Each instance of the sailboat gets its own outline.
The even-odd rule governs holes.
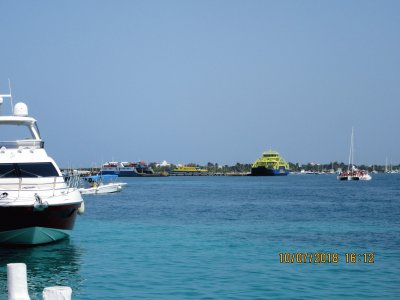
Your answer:
[[[379,172],[375,170],[375,165],[373,165],[372,168],[373,168],[372,172],[373,174],[377,174]]]
[[[368,173],[366,170],[361,170],[356,168],[354,164],[354,128],[352,128],[351,140],[350,147],[349,162],[347,171],[341,171],[337,177],[338,180],[371,180],[372,178]]]

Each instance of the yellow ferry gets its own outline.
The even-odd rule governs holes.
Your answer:
[[[251,175],[256,176],[280,176],[289,174],[289,166],[283,157],[281,157],[279,153],[270,149],[269,151],[263,152],[262,156],[259,158],[252,164]]]
[[[177,166],[177,167],[169,172],[170,175],[174,175],[191,176],[197,176],[208,175],[208,169],[201,168],[197,167],[189,166]]]

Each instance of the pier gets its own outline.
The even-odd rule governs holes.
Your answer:
[[[8,263],[7,266],[7,280],[8,296],[8,300],[30,300],[28,289],[27,280],[27,268],[26,264],[22,263]],[[42,294],[43,300],[71,300],[72,294],[72,290],[70,287],[62,286],[45,287]]]

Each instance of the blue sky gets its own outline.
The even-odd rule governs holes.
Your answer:
[[[302,163],[313,162],[347,161],[352,125],[355,129],[355,160],[360,163],[385,163],[385,157],[399,164],[400,66],[400,1],[171,1],[1,1],[0,92],[7,92],[10,77],[15,101],[26,101],[32,116],[36,117],[49,154],[62,166],[89,166],[110,160],[190,162],[204,164],[210,161],[222,164],[246,163],[254,161],[263,151],[271,148],[277,150],[289,161]]]

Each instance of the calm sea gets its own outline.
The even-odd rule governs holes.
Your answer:
[[[369,182],[340,182],[332,175],[290,175],[286,177],[204,177],[120,178],[128,184],[123,192],[109,195],[85,197],[86,209],[85,215],[79,217],[70,239],[56,244],[23,249],[0,248],[0,299],[6,299],[6,263],[23,262],[27,264],[31,299],[40,299],[45,286],[65,285],[73,288],[73,299],[319,299],[375,299],[400,299],[400,175],[377,175]],[[286,263],[280,261],[280,252],[283,260],[291,261],[293,253],[310,253],[337,254],[338,263],[305,263],[292,262]],[[364,253],[373,253],[373,263],[364,263]],[[355,253],[355,263],[346,262],[346,253]]]

